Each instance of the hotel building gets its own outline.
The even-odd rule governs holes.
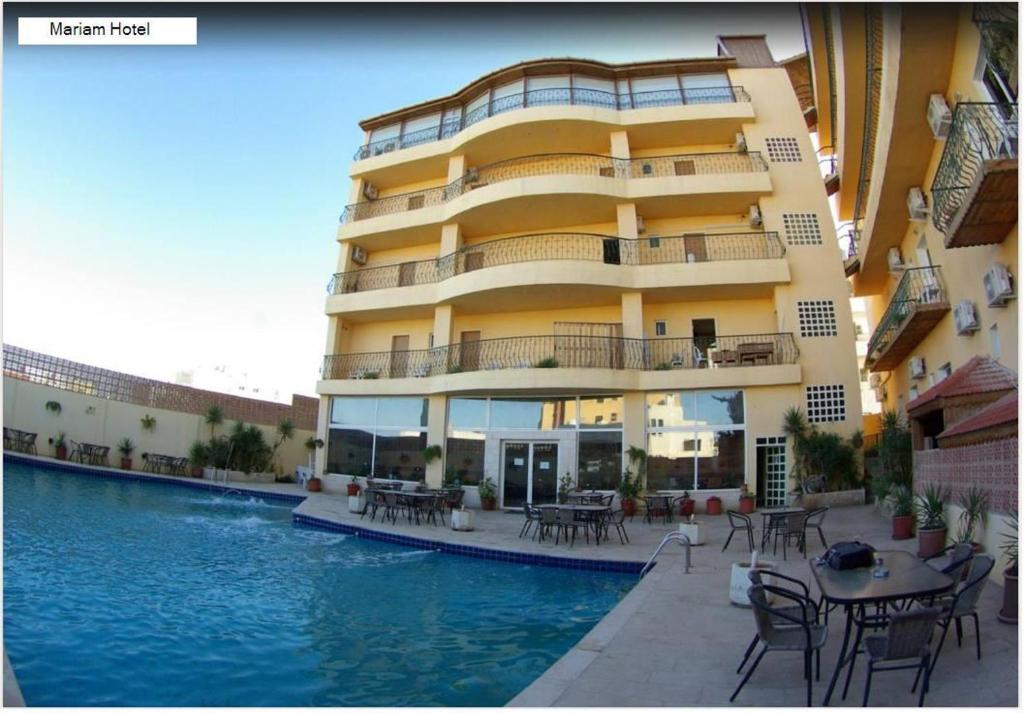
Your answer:
[[[614,65],[579,59],[537,60],[499,69],[448,96],[364,120],[365,139],[350,168],[351,192],[338,229],[339,258],[326,301],[328,330],[320,393],[318,472],[464,484],[471,503],[481,478],[492,478],[502,507],[553,500],[561,478],[585,488],[614,489],[630,462],[625,452],[633,446],[647,451],[646,489],[689,491],[699,500],[713,493],[734,504],[744,483],[764,505],[784,502],[792,458],[781,430],[784,410],[797,405],[818,427],[849,436],[862,421],[848,282],[808,124],[813,118],[808,88],[793,84],[807,69],[806,57],[791,67],[774,63],[762,36],[720,38],[719,57]],[[441,445],[443,457],[425,463],[427,445]]]

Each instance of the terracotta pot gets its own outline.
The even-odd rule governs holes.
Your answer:
[[[1002,622],[1010,624],[1017,624],[1018,618],[1018,573],[1016,568],[1008,569],[1004,572],[1004,587],[1003,606],[998,615],[998,619]]]
[[[121,469],[126,470],[132,470],[132,459],[129,457],[122,457],[120,460],[120,465]]]
[[[317,476],[307,481],[307,491],[312,492],[321,492],[322,488],[321,480]]]
[[[67,460],[67,446],[56,446],[55,451],[56,449],[56,456],[58,460]]]
[[[925,530],[927,529],[918,528],[918,533],[919,547],[918,556],[924,558],[938,553],[944,549],[946,545],[947,528]]]
[[[688,516],[694,514],[695,501],[688,498],[680,501],[680,505],[679,514],[682,516]]]
[[[755,508],[755,498],[752,496],[741,496],[739,502],[739,512],[745,514],[750,514],[754,512]]]
[[[622,509],[625,515],[631,517],[635,516],[636,512],[636,502],[631,498],[627,498],[622,500]]]
[[[347,486],[347,496],[354,496],[358,495],[361,489],[360,485],[356,483],[348,483]]]
[[[483,510],[492,511],[496,509],[496,498],[482,498],[481,501]]]
[[[192,477],[197,478],[202,478],[203,474],[203,466],[193,466],[191,469],[191,473]]]
[[[904,516],[896,516],[892,517],[892,539],[897,540],[903,540],[913,538],[914,515],[906,515]]]
[[[709,515],[720,515],[722,512],[722,500],[716,496],[710,496],[706,502],[706,513]]]

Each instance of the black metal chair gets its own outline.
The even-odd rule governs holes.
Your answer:
[[[804,676],[807,683],[807,707],[812,705],[813,668],[812,659],[815,652],[819,652],[827,640],[827,626],[809,623],[808,608],[816,608],[814,602],[792,591],[768,585],[752,585],[748,591],[757,629],[757,637],[763,648],[729,699],[733,702],[768,651],[800,651],[804,657]],[[772,607],[767,602],[767,593],[793,601],[801,610],[801,615],[793,616],[782,607]]]
[[[816,529],[822,545],[827,549],[828,545],[822,530],[823,521],[829,509],[828,505],[809,511],[806,517],[804,528],[804,541],[806,546],[806,531],[810,529]]]
[[[819,624],[820,605],[814,603],[810,595],[810,589],[803,581],[771,570],[752,569],[747,573],[752,585],[764,585],[763,577],[767,576],[775,580],[787,582],[798,585],[799,590],[788,590],[794,595],[810,603],[810,606],[793,604],[778,608],[783,612],[792,616],[801,617],[807,615],[807,624]],[[759,639],[756,632],[736,671],[738,675],[754,650]],[[775,623],[779,626],[791,625],[787,620],[777,619]],[[817,666],[820,671],[820,649],[817,653]],[[784,588],[776,583],[775,587]]]
[[[525,520],[518,537],[522,538],[527,535],[534,525],[540,523],[540,514],[528,503],[523,503],[523,509]]]
[[[924,680],[920,690],[918,705],[922,707],[930,683],[931,653],[928,643],[942,610],[938,607],[929,607],[902,612],[893,612],[889,617],[889,623],[885,633],[870,635],[864,638],[868,667],[862,706],[866,707],[869,699],[872,677],[875,672],[914,669],[918,670],[918,678],[923,672]],[[912,661],[916,662],[887,666],[883,664],[890,662]],[[915,688],[919,679],[915,678]]]
[[[557,508],[559,509],[555,509],[556,519],[556,545],[558,544],[560,534],[564,532],[566,541],[569,542],[570,547],[574,545],[578,529],[581,524],[576,518],[576,513],[572,510]],[[570,530],[572,536],[570,541]]]
[[[775,527],[773,553],[777,553],[778,542],[781,535],[783,546],[783,552],[784,560],[788,559],[787,550],[788,543],[792,542],[806,559],[805,527],[808,516],[808,512],[787,513],[780,525]]]
[[[602,525],[605,531],[605,537],[607,540],[607,532],[612,526],[616,529],[620,539],[620,544],[630,543],[624,525],[625,512],[621,509],[605,515],[602,521]]]
[[[753,552],[754,548],[754,544],[753,525],[750,517],[737,511],[732,510],[728,510],[727,515],[729,519],[731,530],[722,550],[724,552],[729,545],[734,534],[738,531],[745,531],[747,536],[750,551]]]

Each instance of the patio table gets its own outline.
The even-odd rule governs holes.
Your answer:
[[[600,514],[610,512],[610,506],[591,504],[553,504],[542,504],[532,506],[541,509],[559,509],[572,511],[575,519],[582,521],[588,531],[592,525],[594,527],[596,544],[600,545]]]
[[[109,465],[108,457],[109,447],[101,445],[82,442],[78,444],[79,456],[79,462],[94,465]]]
[[[948,576],[932,568],[910,553],[903,551],[878,551],[875,556],[884,559],[884,567],[889,570],[889,576],[882,578],[874,577],[875,566],[843,570],[835,570],[829,567],[819,558],[811,558],[810,565],[813,575],[826,603],[844,606],[847,617],[839,656],[823,704],[828,705],[842,669],[853,660],[853,652],[847,652],[854,618],[854,607],[862,608],[866,605],[893,602],[911,598],[935,596],[954,586],[953,580]]]
[[[4,427],[4,448],[7,449],[25,453],[35,453],[36,449],[35,442],[37,437],[37,433],[29,432],[11,428]]]

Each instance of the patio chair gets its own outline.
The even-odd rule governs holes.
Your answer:
[[[434,502],[435,498],[429,497],[418,497],[407,501],[407,506],[409,510],[409,514],[414,516],[416,525],[420,525],[421,515],[424,522],[432,522],[437,527]]]
[[[829,509],[827,505],[811,511],[806,518],[805,525],[804,540],[806,545],[806,531],[813,528],[817,530],[822,546],[828,549],[828,544],[821,528],[824,519]]]
[[[616,529],[620,540],[620,544],[625,544],[630,542],[624,526],[625,512],[621,509],[607,514],[603,517],[600,527],[605,531],[605,540],[608,536],[607,533],[612,526]]]
[[[36,448],[37,433],[26,433],[28,432],[22,434],[19,445],[21,452],[28,454],[37,455],[37,446]]]
[[[798,618],[807,616],[807,624],[819,624],[820,606],[811,599],[809,587],[799,579],[770,570],[753,569],[747,573],[752,585],[764,585],[763,577],[768,576],[780,581],[788,582],[799,586],[799,591],[784,587],[779,584],[772,585],[786,590],[806,603],[802,605],[792,604],[778,608],[783,612]],[[736,671],[737,674],[741,672],[754,650],[759,639],[756,632]],[[777,618],[775,622],[777,626],[792,626],[791,622],[785,619]],[[820,649],[817,658],[817,664],[820,669]]]
[[[71,450],[68,459],[70,461],[76,461],[81,463],[85,463],[83,459],[84,455],[81,444],[73,440],[69,439],[71,446]]]
[[[384,500],[384,511],[382,514],[382,520],[391,519],[392,523],[396,523],[399,512],[405,509],[400,503],[399,498],[399,494],[397,491],[390,490],[383,492]]]
[[[522,538],[527,534],[534,525],[540,522],[540,516],[529,503],[523,503],[523,509],[525,520],[518,537]]]
[[[935,554],[925,558],[925,562],[930,566],[952,577],[954,581],[959,582],[965,570],[974,556],[974,551],[971,543],[955,543]]]
[[[745,531],[747,536],[750,551],[753,552],[754,546],[753,525],[750,517],[737,511],[732,510],[728,510],[727,515],[729,519],[731,530],[722,550],[724,552],[730,543],[733,536],[737,531]]]
[[[671,523],[671,498],[668,496],[645,496],[645,510],[644,521],[650,524],[655,517],[662,517],[665,524]]]
[[[451,490],[447,491],[446,500],[446,505],[450,512],[461,507],[464,496],[464,491],[460,489],[458,490]]]
[[[924,680],[920,690],[918,705],[922,706],[929,687],[931,654],[928,644],[941,611],[937,606],[908,611],[891,613],[886,633],[870,635],[864,638],[868,669],[862,705],[867,707],[874,672],[914,669],[918,669],[918,677],[923,672]],[[886,666],[890,661],[898,664]],[[915,678],[915,688],[919,679]],[[850,665],[851,673],[854,661]]]
[[[566,541],[569,543],[570,547],[573,546],[576,538],[577,531],[581,523],[576,520],[576,514],[573,510],[560,509],[553,509],[556,515],[556,545],[558,544],[560,535],[564,532]],[[572,534],[572,539],[569,538],[570,529]]]
[[[539,540],[543,541],[546,535],[550,535],[551,529],[555,527],[556,531],[559,527],[558,518],[558,509],[554,508],[539,508],[540,514],[540,519],[538,525]]]
[[[446,502],[446,494],[442,492],[443,493],[436,493],[434,498],[431,500],[432,514],[431,516],[435,521],[436,526],[436,518],[439,517],[442,525],[446,525],[444,517]]]
[[[787,545],[792,541],[806,559],[805,524],[809,514],[805,512],[786,514],[781,527],[776,527],[772,554],[777,553],[777,547],[780,536],[782,536],[784,560],[788,559],[787,552]]]
[[[815,607],[814,602],[790,590],[768,585],[752,585],[748,591],[757,630],[758,641],[764,646],[730,698],[730,703],[734,700],[752,675],[765,654],[770,651],[800,651],[804,657],[804,676],[807,683],[807,707],[812,705],[813,668],[811,659],[825,644],[827,637],[827,626],[809,623],[808,607]],[[783,607],[772,607],[767,602],[767,593],[792,601],[801,608],[801,615],[793,616]],[[820,664],[817,673],[820,678]]]
[[[9,429],[7,427],[3,427],[3,448],[6,450],[13,450],[14,446],[14,439],[13,432]]]

